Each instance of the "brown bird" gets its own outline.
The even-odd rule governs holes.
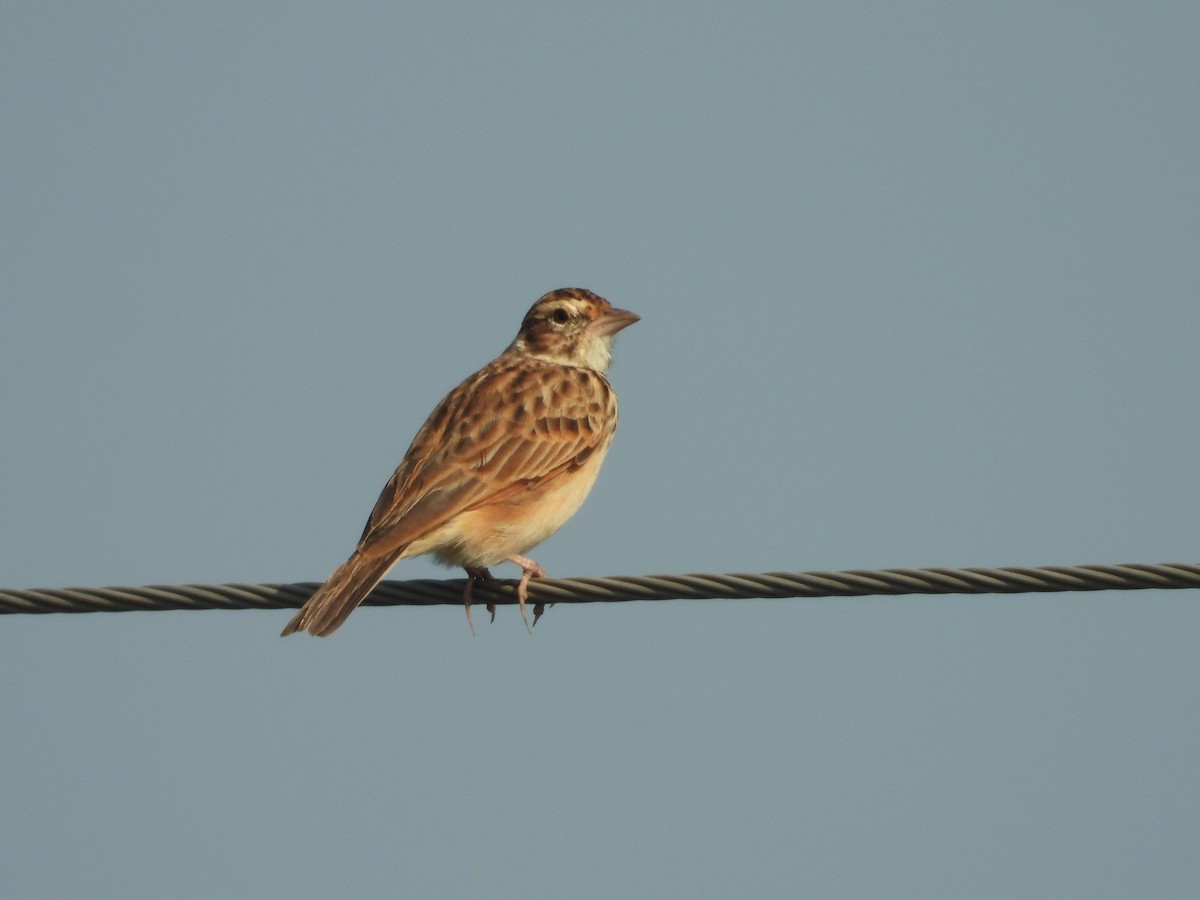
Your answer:
[[[493,578],[487,567],[508,559],[523,570],[516,592],[523,622],[530,579],[547,573],[524,554],[555,532],[579,509],[595,482],[618,422],[617,398],[605,375],[611,360],[613,335],[640,318],[586,290],[568,287],[545,294],[526,314],[516,338],[500,356],[462,382],[437,405],[415,438],[372,510],[356,549],[302,607],[281,633],[283,637],[302,630],[322,637],[336,630],[398,560],[431,552],[441,564],[464,567],[468,575],[463,604],[470,624],[471,589],[476,580]],[[535,609],[535,624],[543,609],[540,603]]]

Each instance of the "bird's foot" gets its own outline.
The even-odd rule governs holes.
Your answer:
[[[474,632],[471,611],[473,587],[476,581],[495,581],[494,577],[486,567],[465,567],[467,578],[464,594],[464,604],[467,621],[473,636]],[[491,615],[491,621],[494,622],[495,616],[495,604],[489,602],[486,607]]]
[[[534,560],[518,555],[512,555],[508,559],[522,568],[522,576],[517,585],[516,590],[520,613],[528,632],[532,635],[532,629],[526,615],[525,608],[528,595],[528,584],[533,577],[543,578],[548,575]],[[544,604],[539,603],[535,608],[534,624],[544,611]]]

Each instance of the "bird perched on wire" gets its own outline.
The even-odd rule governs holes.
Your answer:
[[[468,576],[463,597],[467,618],[471,623],[471,590],[475,580],[492,580],[488,567],[508,559],[523,570],[516,592],[523,622],[530,579],[547,573],[525,553],[559,529],[580,507],[595,482],[618,422],[617,398],[605,375],[611,360],[613,335],[640,319],[588,290],[568,288],[548,292],[529,309],[514,340],[501,355],[458,385],[435,407],[380,495],[354,552],[316,591],[283,630],[282,637],[302,630],[322,637],[336,630],[398,560],[430,553],[442,564],[464,567]],[[534,610],[535,624],[542,611],[540,603]]]

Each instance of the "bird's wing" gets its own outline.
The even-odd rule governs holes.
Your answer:
[[[406,455],[381,494],[366,524],[357,550],[368,556],[392,556],[460,513],[504,500],[576,469],[610,439],[616,423],[615,394],[603,376],[591,370],[545,364],[504,365],[503,357],[463,382],[440,403],[418,433]]]

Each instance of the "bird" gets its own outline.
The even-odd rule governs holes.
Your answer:
[[[638,314],[615,307],[601,296],[581,288],[561,288],[545,294],[526,312],[516,337],[498,357],[461,382],[432,411],[379,496],[352,554],[301,607],[280,636],[301,632],[323,637],[337,630],[399,560],[431,553],[440,564],[462,567],[468,573],[463,600],[470,629],[472,588],[477,581],[493,580],[489,567],[508,560],[522,569],[516,591],[522,622],[530,629],[525,609],[530,579],[547,575],[540,565],[525,554],[556,531],[580,508],[595,482],[618,423],[617,397],[605,374],[611,362],[614,334],[640,320]],[[534,624],[544,610],[540,603],[534,608]]]

